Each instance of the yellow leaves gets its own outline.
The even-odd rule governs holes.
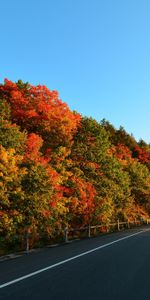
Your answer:
[[[0,176],[4,176],[4,174],[6,175],[12,173],[15,175],[17,172],[18,174],[19,169],[18,165],[22,162],[23,158],[24,157],[20,155],[16,155],[15,150],[16,149],[7,149],[3,148],[0,144]],[[24,173],[24,170],[23,171]]]
[[[1,216],[0,221],[0,229],[1,231],[3,227],[4,230],[8,230],[10,232],[12,231],[13,225],[13,219],[6,213],[5,213]]]
[[[69,211],[68,207],[66,207],[62,201],[57,201],[56,208],[59,214],[60,215],[64,215]]]
[[[6,165],[8,164],[8,166],[11,162],[11,167],[16,165],[16,161],[17,163],[17,164],[22,161],[23,157],[24,156],[18,155],[15,154],[15,149],[11,148],[10,149],[6,149],[2,146],[0,144],[0,163]]]
[[[6,150],[1,146],[0,147],[0,162],[4,163],[8,163],[8,154]]]

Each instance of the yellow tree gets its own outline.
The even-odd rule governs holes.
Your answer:
[[[18,229],[19,224],[21,223],[23,218],[22,214],[18,211],[18,201],[23,200],[24,198],[24,194],[21,188],[21,180],[24,175],[26,171],[25,168],[20,169],[20,164],[23,158],[22,156],[16,154],[14,149],[6,149],[0,145],[0,232],[1,238],[7,239],[8,241],[13,237],[14,237]]]

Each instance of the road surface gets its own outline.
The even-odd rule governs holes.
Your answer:
[[[109,234],[94,238],[77,241],[60,246],[42,249],[7,260],[0,262],[0,300],[85,300],[150,300],[150,226],[143,227]]]

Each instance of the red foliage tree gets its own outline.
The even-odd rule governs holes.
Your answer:
[[[51,91],[45,86],[37,85],[39,86],[33,86],[26,84],[14,83],[5,78],[4,85],[0,85],[0,98],[7,100],[11,107],[11,112],[12,122],[16,123],[21,126],[21,128],[38,134],[42,136],[45,141],[45,147],[56,147],[60,145],[67,145],[71,143],[74,133],[75,133],[80,122],[80,115],[71,111],[67,105],[67,104],[62,102],[58,97],[58,91]]]
[[[140,163],[145,164],[150,163],[150,155],[146,150],[141,148],[140,146],[136,145],[136,146],[133,151],[133,156],[139,160],[139,162],[142,162]]]
[[[132,154],[129,148],[123,144],[117,144],[117,146],[110,146],[112,147],[108,150],[108,154],[113,155],[116,157],[119,162],[123,165],[125,165],[133,160],[132,155]]]

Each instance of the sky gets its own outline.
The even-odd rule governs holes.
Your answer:
[[[117,129],[121,126],[137,140],[141,139],[150,144],[150,20],[150,0],[21,0],[0,0],[0,8],[1,12],[0,23],[1,32],[0,39],[0,82],[7,78],[13,81],[20,79],[33,85],[45,85],[51,90],[57,90],[62,101],[67,103],[71,109],[79,112],[84,116],[90,116],[99,121],[105,118]]]

